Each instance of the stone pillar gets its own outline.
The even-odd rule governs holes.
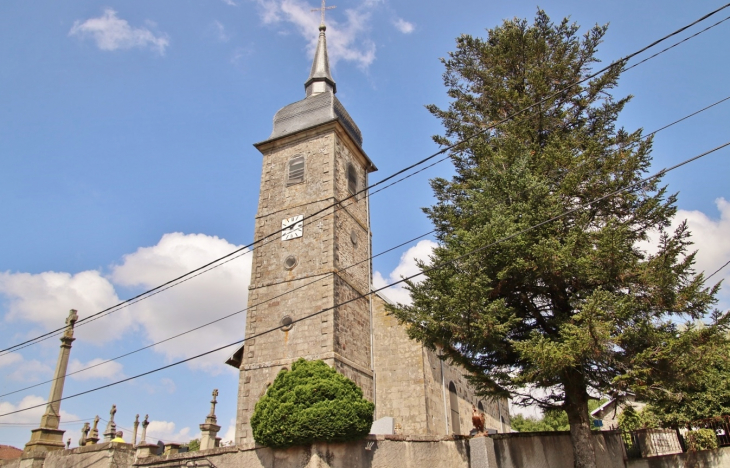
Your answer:
[[[73,335],[75,323],[78,319],[77,310],[71,310],[66,320],[66,328],[60,339],[61,343],[57,364],[55,370],[46,410],[41,419],[40,427],[31,431],[31,440],[25,445],[24,452],[39,451],[45,452],[55,450],[64,449],[63,435],[65,431],[59,429],[60,417],[60,402],[62,395],[72,343],[75,339]]]
[[[140,446],[146,443],[146,434],[147,428],[149,424],[148,417],[147,413],[144,420],[142,423],[142,430]]]
[[[149,444],[142,441],[136,448],[136,458],[141,459],[156,455],[158,448],[157,444]]]
[[[139,414],[136,414],[134,423],[133,424],[133,440],[132,442],[133,446],[137,446],[137,433],[139,425]]]
[[[169,458],[170,457],[179,453],[180,445],[182,445],[178,443],[174,443],[170,442],[171,443],[166,443],[165,446],[163,455]]]
[[[94,419],[94,423],[89,436],[86,439],[86,444],[84,445],[92,445],[96,444],[99,440],[98,424],[99,420],[99,416],[97,415]]]
[[[216,438],[218,431],[222,428],[217,423],[217,419],[215,413],[215,406],[217,402],[218,390],[215,388],[212,394],[213,398],[211,401],[211,408],[210,412],[206,418],[204,423],[199,425],[201,431],[200,450],[212,449],[218,446],[217,437]]]
[[[111,441],[115,437],[116,431],[116,425],[114,421],[115,414],[117,410],[115,404],[113,404],[110,413],[110,418],[107,424],[104,434],[104,441],[107,442]]]

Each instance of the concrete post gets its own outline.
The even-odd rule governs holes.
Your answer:
[[[75,323],[78,319],[77,310],[71,310],[66,320],[66,328],[60,339],[61,343],[59,354],[46,410],[41,419],[40,427],[32,430],[31,439],[25,446],[24,452],[28,453],[32,451],[47,451],[64,449],[63,435],[65,431],[59,430],[61,401],[72,343],[75,339],[73,335]]]
[[[483,436],[477,436],[469,439],[470,455],[470,468],[497,468],[496,454],[494,448],[494,441],[492,438]]]

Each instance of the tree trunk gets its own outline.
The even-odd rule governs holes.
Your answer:
[[[595,452],[592,442],[592,437],[591,424],[588,412],[588,395],[582,377],[577,373],[569,376],[565,385],[565,410],[567,414],[570,427],[571,442],[573,450],[575,468],[596,468]]]

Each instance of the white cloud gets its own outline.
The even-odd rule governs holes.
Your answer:
[[[154,440],[161,440],[164,442],[172,442],[187,443],[189,440],[200,437],[191,435],[190,427],[185,427],[176,432],[176,426],[174,422],[162,421],[156,421],[152,420],[149,424],[146,435],[147,443],[151,442]]]
[[[134,317],[144,329],[150,341],[159,341],[246,307],[251,267],[251,255],[247,254],[140,303],[135,306]],[[217,237],[197,234],[170,233],[164,235],[157,245],[138,249],[135,253],[124,256],[123,264],[112,267],[111,278],[115,284],[134,287],[151,288],[199,267],[240,247]],[[169,360],[187,358],[211,349],[243,338],[245,317],[243,313],[197,331],[154,347],[155,351],[163,353]],[[232,350],[228,349],[189,362],[190,367],[217,373],[227,368],[222,362]]]
[[[408,34],[412,33],[415,29],[415,25],[414,24],[404,20],[402,18],[398,18],[394,23],[395,27],[402,33],[404,34]]]
[[[6,322],[18,323],[24,322],[39,326],[45,331],[62,327],[70,308],[77,309],[81,319],[119,302],[114,285],[147,289],[164,283],[239,248],[218,237],[196,234],[173,233],[164,235],[156,246],[140,248],[134,253],[124,256],[121,264],[113,266],[109,278],[104,278],[99,271],[88,271],[75,274],[51,272],[37,274],[0,272],[0,293],[7,301]],[[247,254],[138,303],[115,312],[110,317],[78,324],[74,334],[80,341],[99,345],[120,339],[129,331],[141,329],[149,342],[160,341],[246,307],[251,267],[251,255]],[[246,313],[240,313],[230,318],[152,348],[155,352],[162,353],[169,361],[192,356],[243,338]],[[187,363],[190,367],[216,374],[230,369],[222,363],[232,350],[228,349]],[[121,364],[111,363],[74,375],[77,379],[98,378],[111,378],[121,372]],[[29,361],[18,374],[13,373],[12,378],[27,381],[32,372],[38,374],[44,369]],[[72,364],[74,370],[101,361],[97,359],[83,365],[77,361]],[[36,329],[25,334],[29,336],[38,334]]]
[[[27,395],[16,405],[6,401],[0,401],[0,414],[4,414],[38,405],[44,405],[37,408],[2,417],[2,423],[39,423],[41,417],[45,411],[45,404],[48,399],[34,395]],[[72,421],[80,419],[78,416],[61,410],[61,424],[64,421]]]
[[[112,9],[106,9],[102,16],[84,21],[77,20],[69,32],[69,36],[74,36],[93,39],[100,50],[111,51],[122,49],[128,49],[136,47],[152,49],[163,55],[170,43],[167,35],[163,33],[156,35],[149,29],[145,27],[134,28],[127,21],[118,17],[117,12]],[[148,22],[148,26],[154,26],[154,23]]]
[[[345,9],[339,16],[345,15],[346,20],[343,24],[330,17],[326,19],[327,27],[327,42],[330,62],[334,67],[339,60],[352,62],[365,69],[375,60],[376,45],[367,35],[370,29],[370,21],[373,10],[382,1],[376,0],[366,0],[359,3],[357,7],[352,9]],[[318,39],[317,29],[320,23],[320,17],[312,9],[311,5],[302,0],[254,0],[259,6],[259,11],[264,24],[276,24],[284,22],[294,25],[298,33],[308,41],[308,56],[313,57]]]
[[[18,363],[23,361],[23,357],[18,353],[9,353],[0,355],[0,368],[10,366]]]
[[[50,377],[52,373],[52,367],[37,360],[27,360],[18,352],[6,354],[0,357],[0,368],[7,368],[7,373],[3,375],[3,380],[10,381],[27,383],[40,381],[41,379]]]
[[[396,268],[389,274],[387,280],[380,272],[375,271],[373,277],[373,284],[375,289],[380,288],[390,283],[401,280],[403,278],[412,276],[420,271],[416,264],[416,259],[427,262],[432,251],[438,244],[430,240],[421,240],[414,246],[410,248],[401,256],[400,261]],[[386,296],[395,302],[405,304],[411,304],[410,294],[404,287],[404,283],[399,284],[384,290]],[[418,282],[422,281],[424,276],[414,278],[414,282]]]
[[[71,375],[71,379],[82,381],[93,379],[99,379],[116,380],[124,377],[122,371],[123,366],[119,362],[113,361],[100,365],[105,359],[95,358],[84,364],[77,359],[72,359],[69,364],[67,372],[72,373],[94,366],[93,368]]]
[[[235,436],[236,420],[237,419],[233,418],[229,420],[229,425],[221,440],[221,444],[228,443],[233,443],[235,440]]]
[[[696,261],[694,268],[698,272],[704,272],[706,276],[710,275],[730,259],[730,202],[722,198],[717,198],[715,203],[720,214],[719,219],[713,218],[698,210],[678,210],[671,224],[670,232],[677,228],[680,223],[685,220],[692,235],[691,240],[694,244],[688,248],[690,252],[697,250]],[[708,281],[707,285],[713,285],[724,278],[723,287],[718,297],[720,301],[718,305],[720,309],[730,308],[730,267],[726,267],[722,271],[714,276]],[[659,233],[655,231],[650,233],[650,239],[645,243],[640,246],[649,253],[656,253],[658,243]]]
[[[53,370],[50,366],[37,360],[33,359],[34,360],[24,360],[14,368],[16,369],[6,375],[7,380],[11,381],[28,383],[37,382],[44,378],[51,377]]]
[[[92,270],[73,274],[62,272],[45,272],[37,274],[0,272],[0,293],[8,299],[8,306],[5,321],[16,323],[21,321],[30,322],[40,326],[44,332],[62,327],[70,309],[77,309],[80,317],[88,316],[119,302],[112,284],[97,271]],[[79,339],[96,344],[100,344],[120,338],[121,334],[132,324],[127,308],[113,314],[115,326],[110,328],[103,320],[90,321],[87,325],[76,327],[75,336]],[[38,330],[33,330],[30,334],[35,334]]]
[[[237,6],[237,4],[232,0],[222,0],[226,5],[233,6]]]
[[[220,21],[214,20],[212,24],[212,29],[215,36],[219,41],[223,42],[227,42],[231,39],[232,35],[227,31],[225,27]]]

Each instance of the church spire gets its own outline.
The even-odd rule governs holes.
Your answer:
[[[322,16],[321,23],[319,27],[319,38],[310,74],[308,79],[305,83],[306,96],[310,96],[329,91],[336,94],[336,84],[331,75],[330,70],[326,45],[326,34],[325,36],[326,27],[324,23],[324,16],[325,10],[335,8],[334,6],[326,7],[325,0],[322,0],[322,7],[311,11],[321,11]]]

